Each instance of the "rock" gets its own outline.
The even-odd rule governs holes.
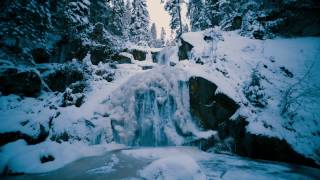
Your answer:
[[[24,96],[28,96],[35,97],[39,95],[41,91],[42,83],[41,84],[41,79],[38,74],[35,71],[31,70],[26,70],[20,71],[19,69],[15,68],[11,67],[13,68],[2,68],[0,71],[0,91],[1,91],[3,95],[15,94]]]
[[[241,28],[242,24],[242,17],[240,16],[235,16],[232,20],[231,26],[225,30],[232,31],[233,31]]]
[[[37,48],[32,50],[32,55],[33,59],[35,62],[36,63],[49,63],[50,61],[50,55],[48,51],[46,49],[42,48]]]
[[[51,141],[55,141],[59,143],[62,143],[63,141],[66,142],[71,138],[69,134],[65,131],[66,132],[64,132],[60,134],[53,134],[50,138]]]
[[[236,111],[240,107],[236,102],[226,95],[221,93],[215,94],[216,89],[217,91],[217,86],[213,83],[203,78],[199,77],[193,77],[189,79],[190,108],[190,110],[193,116],[200,120],[201,125],[206,129],[217,130],[220,123],[224,122],[224,121],[229,119]]]
[[[144,50],[134,49],[130,49],[129,51],[133,56],[135,60],[142,61],[146,60],[146,58],[147,52],[143,51]]]
[[[158,63],[158,58],[160,54],[160,51],[152,51],[151,53],[152,57],[152,61],[155,63]]]
[[[141,66],[143,70],[149,70],[153,68],[153,66],[151,65],[147,65],[145,66]]]
[[[132,54],[124,53],[121,53],[117,54],[113,56],[112,55],[112,60],[117,62],[119,64],[128,64],[132,63],[131,60],[131,58],[129,56]]]
[[[110,61],[110,59],[113,53],[109,47],[101,45],[102,46],[96,46],[92,48],[90,52],[91,56],[90,55],[92,64],[97,65],[100,63],[98,62],[105,62]]]
[[[55,160],[55,159],[52,155],[48,154],[50,155],[41,156],[40,158],[40,162],[43,164],[44,163],[50,162]]]
[[[57,70],[52,73],[48,74],[44,79],[47,84],[52,91],[55,91],[64,92],[67,87],[73,83],[80,81],[84,79],[84,75],[82,71],[79,69],[75,68],[71,66],[66,66],[62,68]]]
[[[315,162],[315,161],[302,155],[298,153],[283,139],[279,139],[274,137],[270,137],[262,135],[257,135],[246,131],[246,127],[249,123],[242,117],[240,117],[236,120],[229,120],[225,121],[224,125],[219,127],[219,135],[221,139],[233,138],[233,145],[231,148],[233,152],[239,155],[257,159],[269,160],[274,161],[280,161],[290,163],[312,166],[313,167],[320,167]]]
[[[280,68],[280,69],[285,76],[291,78],[293,78],[294,74],[293,76],[293,73],[283,66],[281,67]]]
[[[193,47],[191,44],[183,40],[182,36],[180,39],[181,46],[180,44],[178,54],[179,60],[182,60],[189,59],[190,53]]]
[[[49,134],[49,133],[45,128],[44,126],[40,124],[39,128],[39,132],[38,135],[35,136],[29,135],[19,131],[12,132],[0,133],[0,146],[2,146],[8,143],[16,141],[20,139],[24,139],[27,143],[28,145],[32,145],[40,143],[44,141],[45,141]]]
[[[61,106],[64,107],[75,105],[76,107],[80,107],[84,102],[85,95],[82,93],[76,93],[71,90],[72,89],[67,88],[66,92],[63,94],[63,98]]]
[[[190,111],[193,117],[206,129],[217,130],[219,138],[201,139],[191,143],[191,145],[196,145],[206,150],[216,146],[223,147],[223,143],[227,143],[224,148],[229,150],[238,155],[258,159],[287,162],[315,167],[320,167],[312,159],[305,157],[294,150],[285,140],[267,136],[254,134],[247,132],[246,127],[248,123],[244,117],[239,117],[235,120],[230,120],[230,118],[240,106],[233,100],[224,94],[220,93],[215,94],[217,87],[215,84],[201,77],[191,77],[189,81],[190,107]]]

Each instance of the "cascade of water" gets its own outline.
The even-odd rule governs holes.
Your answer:
[[[111,117],[114,141],[134,146],[154,146],[177,145],[181,145],[190,139],[197,138],[199,130],[192,119],[189,110],[189,91],[188,84],[186,80],[188,77],[186,72],[180,70],[169,66],[162,66],[146,73],[142,73],[130,79],[127,84],[116,92],[111,100],[112,107],[107,108],[113,110]]]

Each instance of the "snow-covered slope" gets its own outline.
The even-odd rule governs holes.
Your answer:
[[[278,38],[270,40],[256,40],[243,37],[234,32],[223,32],[220,36],[216,29],[200,32],[183,34],[182,38],[187,42],[194,46],[191,52],[191,58],[195,61],[201,61],[205,65],[199,65],[189,61],[183,61],[177,66],[197,75],[203,76],[218,85],[220,91],[228,95],[241,104],[241,108],[237,114],[244,116],[250,122],[246,129],[253,134],[261,134],[286,140],[297,151],[320,162],[319,150],[320,146],[320,91],[319,87],[320,81],[320,38],[306,37],[308,38],[292,38],[290,39]],[[284,101],[288,101],[289,105],[285,112],[281,112],[284,108]],[[205,41],[203,37],[210,35],[213,41]]]

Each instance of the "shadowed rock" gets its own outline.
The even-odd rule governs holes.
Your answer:
[[[199,77],[192,77],[189,81],[190,105],[190,109],[193,116],[200,120],[200,124],[206,129],[211,129],[216,130],[219,124],[228,119],[235,113],[239,106],[236,102],[226,95],[221,93],[215,94],[217,87],[215,84],[203,78]]]
[[[181,60],[189,59],[190,53],[193,47],[190,43],[186,42],[181,36],[180,40],[181,44],[179,47],[178,56],[180,61]]]
[[[0,70],[0,90],[4,95],[15,94],[25,96],[30,96],[34,97],[40,94],[41,90],[41,80],[39,76],[36,72],[31,70],[27,71],[21,71],[20,73],[19,69],[13,68],[6,68],[8,69],[4,69]]]
[[[26,141],[28,145],[32,145],[40,143],[44,141],[45,141],[49,134],[49,133],[42,124],[41,126],[40,124],[39,133],[35,136],[29,135],[19,131],[12,132],[0,133],[0,146],[2,146],[8,143],[16,141],[20,139],[22,139]]]

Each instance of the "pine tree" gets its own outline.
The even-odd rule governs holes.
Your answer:
[[[165,41],[166,37],[166,32],[163,26],[161,29],[161,36],[160,36],[162,41]]]
[[[129,34],[131,25],[132,14],[132,10],[131,1],[129,0],[127,0],[126,5],[124,16],[124,28],[123,35],[125,39],[128,39],[129,38]]]
[[[176,30],[177,37],[178,37],[182,34],[183,30],[182,20],[181,11],[181,3],[184,1],[180,0],[168,0],[164,1],[161,1],[165,3],[165,9],[171,16],[171,21],[170,23],[171,29]]]
[[[112,13],[111,20],[109,25],[110,31],[117,35],[122,36],[126,33],[124,33],[125,29],[125,24],[124,20],[125,16],[125,5],[124,0],[112,0],[113,7],[112,8]]]
[[[94,23],[94,24],[99,22],[105,25],[107,25],[110,20],[112,13],[110,5],[110,0],[90,0],[90,22]]]
[[[161,29],[161,34],[160,39],[162,47],[163,46],[165,46],[166,38],[166,32],[163,26]]]
[[[147,9],[146,0],[134,0],[133,3],[132,21],[131,28],[131,41],[137,43],[144,43],[148,42],[150,38],[149,27],[149,14]]]
[[[196,31],[205,29],[205,28],[209,27],[210,23],[210,20],[207,15],[208,15],[208,13],[211,9],[207,9],[206,6],[209,1],[213,1],[211,0],[206,0],[205,2],[201,0],[189,0],[188,9],[188,10],[187,14],[190,20],[191,27],[192,31]],[[210,10],[208,11],[206,10]]]
[[[154,23],[152,23],[151,30],[151,34],[152,40],[156,40],[157,39],[157,35],[156,24]]]

